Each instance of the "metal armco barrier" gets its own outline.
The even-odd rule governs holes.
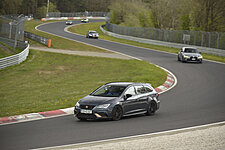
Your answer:
[[[51,45],[51,39],[48,39],[44,37],[38,35],[25,31],[24,32],[24,36],[30,39],[34,40],[43,44],[49,47],[50,49]]]
[[[149,39],[136,37],[132,36],[129,36],[115,33],[108,31],[107,31],[103,29],[104,25],[102,26],[100,26],[100,28],[102,31],[104,33],[110,36],[116,37],[117,38],[129,40],[138,42],[148,44],[157,45],[162,46],[178,48],[185,47],[191,46],[190,45],[178,43],[167,42],[163,41]],[[196,48],[201,52],[211,54],[225,57],[225,50],[218,49],[205,47],[199,46],[193,46]]]
[[[136,37],[140,38],[153,40],[166,42],[182,44],[195,45],[195,46],[206,47],[212,48],[225,50],[225,32],[210,32],[198,31],[178,30],[168,30],[155,28],[145,27],[147,28],[137,27],[129,27],[121,26],[107,22],[105,27],[106,27],[108,31],[122,35]]]
[[[80,19],[86,18],[91,19],[103,19],[104,20],[108,17],[52,17],[48,18],[43,18],[40,20],[44,21],[57,20],[67,20]]]
[[[18,53],[18,54],[3,58],[0,59],[0,70],[13,65],[18,64],[19,64],[25,60],[26,60],[27,57],[29,53],[29,43],[26,48],[20,53]]]

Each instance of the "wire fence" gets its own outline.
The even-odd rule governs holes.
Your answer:
[[[9,46],[13,47],[15,49],[17,46],[17,42],[20,41],[24,41],[24,25],[25,17],[22,15],[7,15],[3,16],[0,16],[0,37],[5,38],[6,40],[6,38],[14,40],[14,44],[12,45],[11,41]]]
[[[197,46],[213,48],[225,50],[225,32],[208,32],[198,31],[178,30],[168,30],[153,28],[130,27],[121,26],[107,22],[105,28],[110,31],[118,34],[131,36],[149,39],[154,40],[169,42],[175,43],[179,43],[193,45]]]
[[[108,12],[90,12],[87,11],[83,12],[79,12],[69,13],[53,12],[49,12],[47,16],[47,17],[51,18],[49,17],[85,17],[89,16],[96,17],[104,17],[108,15]]]
[[[0,42],[4,43],[9,46],[12,47],[14,47],[15,45],[15,40],[7,38],[1,37],[0,38]],[[26,43],[23,41],[17,41],[16,46],[15,48],[17,48],[21,50],[25,49],[27,47],[27,43]]]

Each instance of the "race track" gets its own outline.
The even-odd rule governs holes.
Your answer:
[[[144,116],[144,115],[129,117],[123,119],[119,121],[93,121],[81,122],[76,119],[74,119],[72,115],[47,119],[20,123],[0,126],[0,141],[1,149],[28,149],[55,146],[100,140],[137,135],[182,128],[218,122],[225,121],[225,64],[217,63],[207,61],[203,61],[203,64],[187,63],[177,62],[177,55],[156,51],[152,51],[148,49],[140,48],[102,40],[88,39],[83,36],[81,36],[65,32],[64,29],[66,27],[65,22],[55,22],[39,26],[38,29],[44,31],[57,35],[72,39],[132,56],[156,64],[165,68],[172,72],[178,78],[178,83],[172,90],[160,95],[161,106],[158,112],[153,116]],[[76,23],[81,23],[78,21],[73,21]]]

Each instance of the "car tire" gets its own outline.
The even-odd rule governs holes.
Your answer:
[[[151,101],[148,107],[146,115],[150,116],[148,115],[154,115],[156,111],[157,107],[157,105],[155,101]]]
[[[112,111],[112,119],[113,121],[117,121],[121,119],[123,114],[123,111],[121,107],[117,105],[117,106],[114,107]]]

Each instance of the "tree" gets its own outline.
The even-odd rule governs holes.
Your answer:
[[[224,32],[225,30],[225,17],[224,19],[225,11],[225,4],[224,0],[192,0],[192,3],[194,3],[191,14],[193,27],[198,30],[211,31],[220,31]]]
[[[1,12],[3,15],[8,14],[18,14],[19,12],[19,8],[22,2],[22,0],[2,0],[1,5],[2,5],[1,8]]]
[[[25,15],[34,14],[36,13],[37,9],[37,0],[23,0],[21,5],[20,6],[20,12]]]
[[[151,10],[149,10],[146,4],[141,1],[143,0],[126,0],[122,1],[118,0],[112,0],[111,3],[110,7],[109,5],[110,11],[110,20],[112,23],[119,24],[126,26],[131,26],[148,27],[152,27],[154,26],[152,17],[153,18]]]

